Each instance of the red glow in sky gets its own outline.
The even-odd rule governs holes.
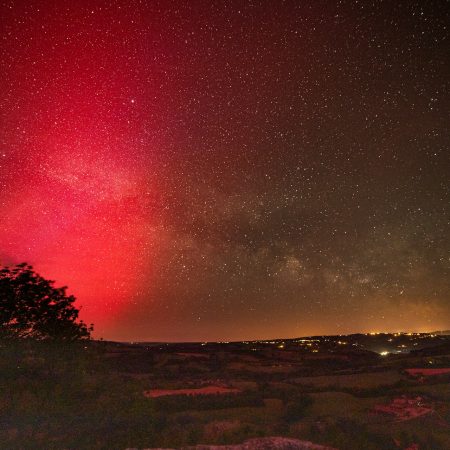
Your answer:
[[[152,215],[159,188],[147,154],[159,152],[157,139],[150,140],[144,135],[141,119],[143,105],[141,85],[144,81],[147,95],[159,77],[148,82],[148,71],[140,71],[141,44],[136,41],[136,17],[125,8],[93,9],[75,4],[32,4],[25,2],[6,8],[7,43],[3,50],[8,63],[6,82],[9,86],[3,107],[8,113],[3,124],[8,144],[1,153],[3,192],[0,208],[0,261],[5,264],[27,260],[41,274],[69,287],[83,305],[82,316],[97,323],[100,330],[111,317],[115,317],[134,295],[144,270],[149,278],[148,256],[153,238],[151,227],[155,219]],[[155,129],[161,127],[157,119],[146,117],[145,124]],[[152,145],[151,151],[140,157],[139,152],[143,145]]]

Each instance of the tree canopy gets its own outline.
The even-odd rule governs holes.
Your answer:
[[[58,288],[54,286],[54,281],[45,279],[35,272],[31,266],[26,263],[22,263],[12,267],[4,267],[0,269],[0,338],[31,338],[41,340],[49,339],[74,340],[90,338],[90,333],[93,329],[92,325],[88,327],[82,320],[78,321],[79,310],[75,308],[74,303],[76,299],[73,295],[66,295],[66,286]]]

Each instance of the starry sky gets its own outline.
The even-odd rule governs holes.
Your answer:
[[[95,337],[108,339],[173,341],[250,339],[374,331],[427,331],[450,328],[450,269],[449,40],[450,4],[446,1],[279,1],[118,1],[61,1],[9,0],[1,2],[0,264],[28,262],[42,275],[66,286],[76,296],[83,320],[95,323]]]

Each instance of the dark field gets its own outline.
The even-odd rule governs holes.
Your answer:
[[[160,344],[126,344],[92,341],[81,344],[64,345],[40,342],[0,343],[0,449],[116,449],[162,447],[177,448],[202,444],[238,444],[248,439],[269,436],[289,437],[339,449],[403,449],[414,448],[436,450],[450,448],[450,374],[435,370],[431,375],[411,375],[406,369],[450,368],[450,341],[445,335],[362,335],[306,338],[294,340],[236,343]]]

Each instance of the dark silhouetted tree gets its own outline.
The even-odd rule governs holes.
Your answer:
[[[90,338],[90,333],[93,329],[92,324],[89,328],[82,320],[77,322],[79,311],[74,307],[75,297],[71,295],[66,295],[66,287],[56,288],[53,281],[47,280],[35,273],[31,265],[23,263],[12,268],[6,267],[0,269],[0,338],[31,338],[40,340],[51,339],[58,339],[71,341]]]

